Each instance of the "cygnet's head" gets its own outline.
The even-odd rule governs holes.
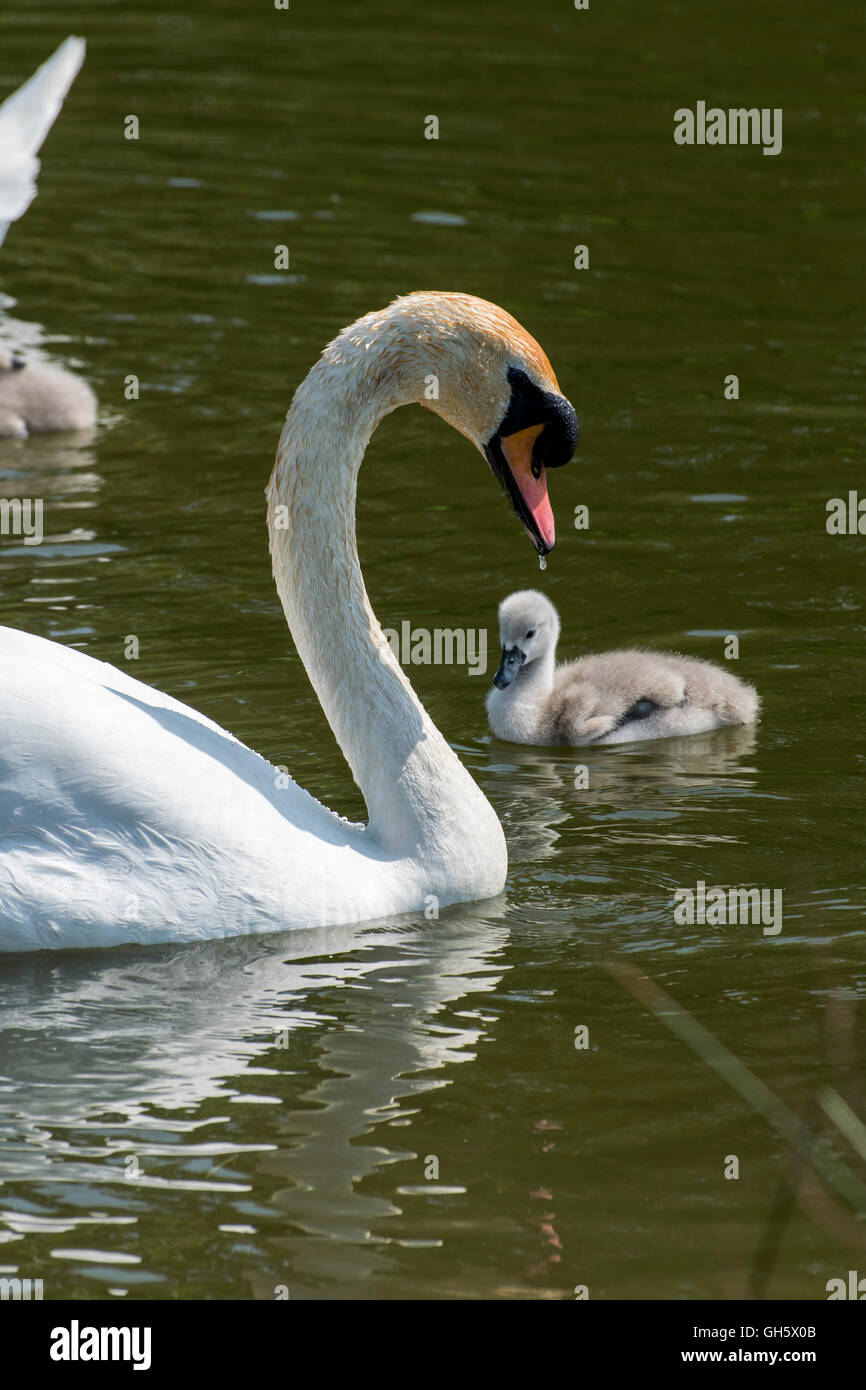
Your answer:
[[[542,658],[554,653],[560,632],[560,620],[556,609],[545,595],[535,590],[522,590],[512,594],[502,601],[498,609],[500,638],[502,650],[501,661],[493,682],[498,689],[504,690],[511,684],[523,669]]]
[[[11,371],[18,371],[24,368],[25,362],[14,354],[6,345],[0,343],[0,372]]]

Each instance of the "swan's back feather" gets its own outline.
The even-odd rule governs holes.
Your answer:
[[[341,920],[361,920],[378,915],[384,864],[362,828],[335,815],[297,784],[198,711],[85,654],[20,631],[0,627],[0,841],[0,950],[197,939],[288,927],[321,925],[334,920],[333,898],[341,899]],[[351,881],[356,917],[343,908],[340,888]]]

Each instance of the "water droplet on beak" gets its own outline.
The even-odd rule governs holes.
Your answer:
[[[547,561],[545,556],[539,554],[539,567],[541,571],[545,571],[547,567]]]

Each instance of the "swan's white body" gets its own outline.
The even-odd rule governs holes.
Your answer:
[[[85,44],[81,38],[69,37],[56,51],[27,81],[0,105],[0,245],[4,239],[10,224],[22,216],[36,196],[36,182],[40,166],[37,154],[58,114],[68,91],[84,60]]]
[[[469,850],[437,866],[432,856],[391,854],[365,827],[342,821],[276,768],[194,710],[106,664],[30,634],[0,629],[0,741],[0,835],[0,947],[8,950],[207,938],[255,931],[365,920],[417,909],[431,893],[446,901],[500,891],[505,867],[494,853],[497,872],[480,881]],[[479,791],[466,773],[468,812]]]
[[[357,474],[368,439],[383,415],[405,401],[422,401],[430,370],[440,377],[439,413],[477,442],[491,436],[509,401],[502,361],[517,357],[544,380],[540,350],[503,312],[467,296],[412,295],[344,330],[298,389],[287,417],[269,489],[269,524],[275,580],[299,653],[370,811],[367,826],[347,823],[201,714],[86,655],[20,632],[0,628],[0,949],[19,950],[197,939],[269,930],[353,922],[498,894],[504,885],[507,862],[503,832],[493,809],[424,711],[382,633],[366,597],[355,545],[354,509]]]

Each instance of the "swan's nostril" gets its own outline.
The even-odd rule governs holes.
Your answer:
[[[508,648],[503,646],[500,665],[493,679],[493,685],[502,691],[512,684],[526,658],[524,653],[516,646]]]

